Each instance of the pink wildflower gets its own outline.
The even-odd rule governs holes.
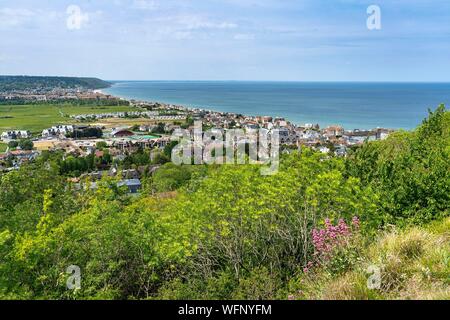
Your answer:
[[[318,230],[316,229],[312,230],[312,241],[314,249],[315,262],[308,262],[307,266],[302,270],[306,273],[310,271],[315,265],[319,267],[322,262],[331,258],[334,250],[340,246],[343,246],[352,235],[352,228],[342,219],[340,219],[337,225],[333,225],[330,219],[326,218],[325,221],[325,228]],[[357,229],[360,223],[358,217],[354,217],[352,220],[352,225]]]

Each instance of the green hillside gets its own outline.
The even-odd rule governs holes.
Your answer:
[[[95,89],[100,89],[109,87],[111,83],[95,78],[66,77],[28,76],[0,76],[0,91],[27,90],[49,88],[66,88],[64,89],[72,88]]]
[[[394,134],[384,141],[367,143],[347,158],[332,157],[307,149],[282,156],[279,173],[273,176],[261,176],[259,166],[249,165],[198,166],[176,166],[170,163],[163,165],[154,175],[143,178],[144,188],[141,196],[130,198],[110,177],[98,182],[98,190],[78,190],[61,174],[62,156],[46,154],[35,163],[0,176],[0,297],[10,299],[350,299],[450,299],[449,219],[450,201],[450,113],[441,105],[414,131]],[[70,275],[65,271],[72,265],[79,266],[82,276],[81,289],[67,290],[66,283]]]

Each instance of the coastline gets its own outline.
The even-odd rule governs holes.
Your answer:
[[[166,102],[154,100],[144,100],[122,96],[110,93],[104,92],[102,88],[102,90],[96,90],[93,92],[105,95],[109,95],[115,98],[124,100],[128,101],[137,105],[140,104],[159,104],[167,106],[172,106],[184,110],[188,112],[198,112],[196,111],[211,113],[220,113],[224,114],[237,115],[239,114],[245,117],[251,118],[262,117],[267,117],[267,115],[255,114],[246,114],[231,112],[212,109],[207,108],[198,106],[197,107],[193,106],[188,106],[181,104],[177,104]],[[291,122],[288,118],[287,121],[295,125],[299,126],[302,124]],[[115,85],[113,83],[108,89],[112,88]],[[283,117],[274,117],[279,118],[286,119]],[[376,128],[371,128],[373,129],[382,128],[378,127]],[[305,125],[311,125],[306,123],[305,123]],[[339,125],[335,124],[334,127]],[[369,129],[362,129],[365,130],[371,130]],[[395,129],[389,129],[392,130],[397,130]]]
[[[296,125],[319,124],[322,128],[339,125],[349,130],[370,130],[378,128],[387,128],[395,130],[413,130],[428,114],[428,108],[434,109],[443,101],[450,101],[450,92],[447,85],[437,84],[437,90],[433,84],[399,83],[355,83],[293,83],[278,82],[236,82],[214,81],[209,82],[187,81],[124,81],[113,83],[111,87],[101,90],[102,93],[137,103],[157,103],[181,107],[188,111],[204,110],[208,112],[238,114],[251,117],[266,116],[283,118]],[[286,93],[285,84],[290,90],[294,89],[294,97]],[[273,84],[271,91],[265,92],[264,88]],[[221,89],[225,87],[231,86],[226,92]],[[419,95],[420,99],[415,98]]]

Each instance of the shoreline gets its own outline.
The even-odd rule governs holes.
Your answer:
[[[291,121],[288,117],[282,116],[272,116],[260,114],[247,114],[228,111],[210,109],[205,107],[195,106],[187,106],[182,104],[159,101],[144,100],[122,96],[104,91],[105,90],[113,88],[116,83],[113,83],[109,88],[94,90],[97,92],[104,95],[108,95],[115,98],[125,100],[130,102],[130,104],[134,103],[136,106],[140,104],[146,104],[150,105],[155,104],[159,104],[165,106],[170,106],[184,110],[188,112],[202,112],[235,115],[241,115],[244,117],[248,118],[271,117],[275,119],[284,119],[288,122],[297,127],[308,126],[318,126],[322,129],[332,127],[341,127],[349,131],[361,130],[362,131],[372,131],[380,129],[384,129],[394,131],[402,130],[409,131],[414,130],[412,129],[397,128],[380,126],[357,126],[352,129],[336,122],[325,125],[315,121],[309,122],[303,122],[303,123]],[[135,82],[133,81],[126,81],[126,83],[131,82]],[[141,81],[145,83],[149,81]],[[199,81],[191,81],[195,83]]]

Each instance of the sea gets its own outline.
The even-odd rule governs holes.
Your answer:
[[[123,98],[180,105],[187,107],[242,114],[282,117],[296,124],[318,124],[322,127],[333,125],[341,125],[346,129],[371,129],[380,127],[385,128],[410,130],[418,126],[428,114],[428,110],[434,110],[442,103],[450,107],[450,83],[385,83],[339,82],[266,82],[234,81],[113,81],[112,87],[101,91]]]

